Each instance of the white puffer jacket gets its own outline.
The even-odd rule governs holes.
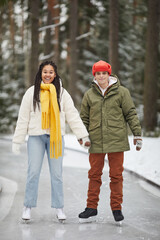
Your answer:
[[[23,97],[20,108],[17,122],[15,131],[12,142],[17,145],[18,143],[18,145],[24,142],[25,140],[26,135],[37,135],[50,134],[49,129],[47,130],[42,130],[41,125],[41,110],[36,107],[35,113],[33,107],[33,102],[34,86],[31,86],[26,92]],[[65,133],[65,123],[66,121],[69,125],[71,129],[78,139],[86,137],[89,135],[81,119],[77,110],[74,106],[73,100],[72,99],[68,92],[62,87],[61,88],[60,103],[61,109],[60,113],[61,131],[62,137]]]

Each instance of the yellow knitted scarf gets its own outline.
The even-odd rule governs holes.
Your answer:
[[[62,140],[60,122],[60,117],[59,108],[57,100],[57,95],[55,86],[52,84],[41,84],[40,103],[41,101],[41,113],[42,129],[50,129],[50,157],[53,158],[57,158],[60,156],[62,156]]]

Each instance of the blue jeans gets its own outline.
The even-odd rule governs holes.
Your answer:
[[[38,187],[40,174],[44,157],[45,151],[46,149],[47,154],[50,173],[51,181],[51,207],[56,208],[63,208],[64,204],[63,187],[62,170],[62,166],[64,151],[64,140],[62,136],[62,156],[57,159],[53,158],[51,160],[50,155],[50,136],[46,134],[45,135],[33,136],[29,136],[28,143],[27,142],[28,156],[28,170],[26,186],[25,197],[24,202],[24,206],[32,208],[32,207],[36,207],[38,194]]]

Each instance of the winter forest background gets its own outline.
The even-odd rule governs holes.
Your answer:
[[[54,60],[58,67],[58,71],[64,86],[70,93],[74,101],[77,108],[79,109],[84,92],[90,87],[92,79],[92,66],[94,62],[101,60],[109,62],[112,66],[113,72],[119,77],[121,84],[127,87],[130,91],[136,107],[143,129],[144,136],[160,136],[160,58],[159,54],[160,46],[159,36],[160,24],[160,0],[153,0],[67,0],[6,0],[0,0],[0,133],[13,133],[17,118],[19,107],[23,94],[29,86],[33,85],[36,72],[40,63],[45,60]]]

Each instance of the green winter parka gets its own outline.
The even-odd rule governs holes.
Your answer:
[[[128,140],[128,135],[127,126],[127,122],[134,136],[141,136],[141,128],[140,124],[133,101],[127,88],[121,86],[119,81],[116,76],[110,76],[116,80],[114,84],[110,86],[103,96],[101,91],[96,83],[92,81],[92,86],[85,94],[82,101],[81,110],[80,116],[89,133],[89,135],[91,142],[91,146],[89,150],[90,153],[104,153],[119,152],[128,151],[130,148]]]

